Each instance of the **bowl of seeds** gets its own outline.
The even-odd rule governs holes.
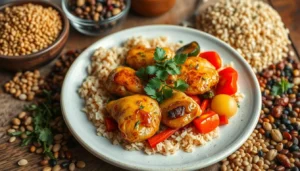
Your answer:
[[[59,55],[68,39],[69,31],[69,21],[61,9],[52,3],[45,1],[31,0],[29,1],[16,1],[7,3],[0,7],[0,69],[4,69],[14,71],[28,70],[47,63],[49,62]]]
[[[131,0],[62,0],[62,7],[67,16],[70,21],[71,25],[78,31],[86,35],[95,36],[102,35],[121,23],[126,17],[128,13],[130,6]]]

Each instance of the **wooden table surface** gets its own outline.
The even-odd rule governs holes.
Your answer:
[[[2,88],[5,82],[7,82],[14,74],[4,71],[0,71],[0,150],[0,171],[5,170],[42,170],[38,163],[41,159],[41,156],[28,152],[28,147],[19,147],[19,142],[8,143],[9,136],[5,134],[10,124],[10,120],[19,113],[26,102],[19,101],[4,93]],[[128,28],[142,25],[161,24],[172,24],[177,25],[191,16],[195,10],[196,2],[198,0],[190,0],[186,1],[178,0],[171,11],[161,16],[154,18],[150,18],[140,17],[131,11],[123,25],[117,27],[110,33]],[[300,0],[268,0],[280,14],[286,26],[290,31],[290,37],[293,42],[295,53],[300,52]],[[73,150],[72,150],[77,158],[85,161],[87,165],[85,169],[80,170],[96,170],[123,170],[98,159],[88,152],[82,147],[79,145]],[[88,46],[104,36],[92,37],[86,36],[79,33],[72,28],[71,29],[68,41],[64,50],[80,49]],[[28,159],[29,163],[26,167],[19,168],[16,163],[23,158]],[[40,68],[41,74],[46,74],[54,62]],[[199,10],[203,10],[207,5],[215,2],[217,0],[211,0],[201,6]],[[218,170],[218,164],[217,164],[201,170]],[[55,0],[54,2],[60,5],[60,0]]]

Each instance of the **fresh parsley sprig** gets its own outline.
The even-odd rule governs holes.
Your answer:
[[[293,84],[289,83],[286,79],[282,79],[282,80],[276,83],[272,86],[272,95],[281,95],[287,92],[288,90],[289,89],[293,87]]]
[[[172,97],[173,93],[173,89],[179,90],[180,91],[184,91],[188,88],[188,84],[184,81],[179,79],[175,81],[174,86],[170,87],[172,86],[167,85],[166,81],[169,75],[177,75],[181,73],[180,70],[180,65],[182,65],[186,60],[188,56],[185,54],[177,54],[174,58],[170,59],[167,58],[165,50],[161,48],[157,47],[155,50],[154,56],[155,64],[153,65],[142,68],[137,71],[136,70],[136,75],[140,78],[144,80],[147,80],[150,76],[154,76],[154,77],[150,79],[148,83],[145,87],[144,89],[147,95],[148,95],[152,98],[158,100],[156,101],[161,102],[165,99]]]
[[[53,142],[53,135],[52,130],[49,124],[59,112],[60,111],[58,107],[53,103],[51,97],[51,93],[47,91],[42,92],[45,96],[45,101],[36,105],[37,104],[33,104],[26,106],[25,105],[25,110],[31,113],[32,113],[34,130],[32,131],[26,131],[27,138],[23,139],[21,145],[21,146],[25,146],[35,141],[41,143],[39,144],[43,145],[44,153],[45,154],[51,158],[54,159],[53,153],[51,152],[50,147],[50,146]],[[15,132],[11,133],[12,136],[22,136],[20,135],[24,133],[20,131]]]

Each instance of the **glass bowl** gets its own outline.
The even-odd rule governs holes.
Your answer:
[[[78,31],[86,35],[95,36],[102,35],[100,34],[106,33],[116,26],[120,24],[126,17],[129,11],[130,6],[132,1],[128,0],[124,0],[126,5],[125,9],[120,12],[119,14],[106,19],[100,21],[96,21],[79,18],[70,11],[69,2],[71,0],[63,0],[62,3],[62,8],[66,15],[70,21],[71,25]]]

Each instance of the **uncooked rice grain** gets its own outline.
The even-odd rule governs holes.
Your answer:
[[[199,134],[193,125],[176,132],[169,138],[163,142],[159,143],[156,148],[150,148],[145,141],[143,142],[129,143],[123,140],[120,131],[110,132],[106,132],[106,127],[104,123],[104,119],[107,114],[105,107],[111,96],[106,90],[104,86],[106,80],[110,72],[119,65],[123,65],[126,53],[129,49],[135,46],[142,45],[147,48],[164,47],[168,47],[175,52],[181,45],[180,43],[169,43],[166,37],[159,37],[152,39],[146,39],[142,37],[134,37],[125,42],[123,46],[106,49],[101,47],[93,53],[95,54],[91,58],[91,65],[87,68],[88,72],[88,76],[82,84],[82,85],[79,89],[79,94],[85,101],[85,106],[83,109],[89,119],[95,126],[97,131],[97,135],[105,137],[111,141],[115,145],[122,145],[127,150],[142,150],[147,154],[151,155],[152,154],[159,153],[165,155],[173,154],[180,149],[181,149],[187,152],[192,152],[194,147],[203,145],[214,138],[218,137],[218,128],[207,134]]]

